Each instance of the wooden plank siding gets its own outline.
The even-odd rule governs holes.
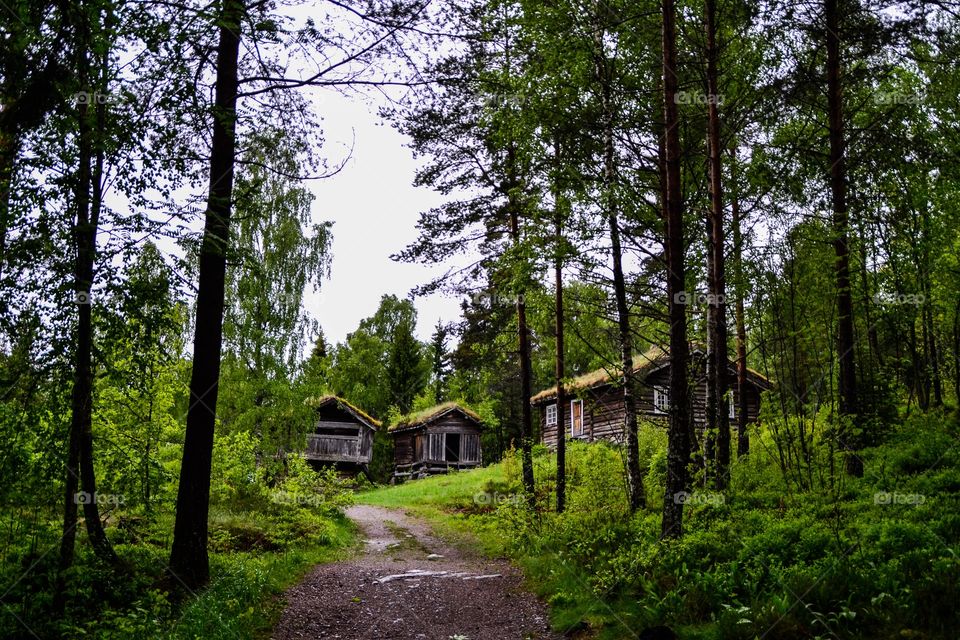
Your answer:
[[[613,384],[603,384],[598,386],[567,395],[565,410],[564,432],[568,438],[592,441],[603,439],[622,444],[624,424],[622,390]],[[669,367],[663,367],[652,372],[638,383],[635,395],[639,419],[667,426],[667,414],[657,411],[654,406],[654,387],[669,388]],[[702,376],[693,380],[691,402],[695,426],[701,430],[705,423],[706,379]],[[546,424],[546,407],[555,403],[555,397],[537,403],[539,410],[539,431],[543,444],[552,449],[557,446],[557,426]],[[748,422],[756,422],[759,416],[760,402],[760,393],[754,385],[748,385],[747,406]],[[583,402],[583,424],[582,435],[575,437],[571,435],[571,421],[572,413],[570,403],[574,400]],[[736,377],[735,369],[731,368],[729,375],[735,407],[740,407],[735,381]]]
[[[317,409],[317,421],[313,433],[307,435],[307,447],[304,455],[307,460],[322,463],[343,463],[363,465],[368,464],[372,457],[374,428],[364,423],[335,401],[328,401]]]
[[[394,450],[395,464],[411,464],[414,460],[414,434],[410,433],[397,434],[394,440]]]
[[[360,439],[356,436],[309,434],[307,438],[306,458],[320,461],[369,462],[361,457]]]

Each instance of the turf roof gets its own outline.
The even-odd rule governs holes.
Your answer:
[[[612,381],[613,377],[616,373],[615,369],[600,368],[577,377],[564,385],[565,392],[577,392],[606,384]],[[635,355],[633,360],[634,364],[633,368],[634,374],[640,374],[667,361],[667,353],[659,347],[653,346],[641,355]],[[557,390],[556,385],[538,393],[531,398],[531,404],[556,396]]]
[[[601,368],[576,377],[565,385],[565,393],[575,393],[608,384],[613,380],[617,372],[614,368]],[[658,346],[651,346],[644,354],[634,356],[634,374],[642,379],[649,372],[669,362],[669,352]],[[557,387],[553,386],[538,393],[529,399],[532,404],[536,404],[545,400],[555,397],[557,393]],[[768,379],[761,374],[748,368],[748,372],[758,385],[766,387],[770,386]],[[693,351],[702,350],[699,346],[693,345]]]
[[[429,422],[434,419],[452,410],[459,410],[465,415],[482,425],[482,417],[471,409],[461,404],[454,401],[449,401],[415,412],[413,412],[401,418],[394,424],[388,427],[388,431],[393,431],[417,427]]]
[[[334,401],[344,408],[353,413],[362,420],[367,422],[376,428],[382,427],[382,423],[346,400],[335,395],[327,394],[322,396],[314,398],[308,398],[307,403],[313,408],[318,409]]]

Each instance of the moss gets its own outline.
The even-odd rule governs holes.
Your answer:
[[[416,427],[426,423],[439,416],[451,410],[458,410],[478,423],[483,424],[481,416],[477,413],[465,405],[454,401],[449,401],[415,412],[411,413],[401,418],[394,424],[389,427],[387,431],[392,431]]]
[[[361,418],[369,423],[376,428],[380,428],[382,423],[351,403],[344,399],[334,395],[329,394],[313,398],[309,398],[304,402],[309,406],[315,408],[319,408],[330,402],[336,402],[344,408],[356,414]]]

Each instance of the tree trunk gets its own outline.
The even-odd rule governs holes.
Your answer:
[[[244,9],[243,0],[225,0],[220,19],[213,126],[208,204],[200,256],[196,323],[190,391],[190,397],[176,508],[176,516],[169,571],[189,589],[205,584],[209,577],[207,544],[210,477],[221,359],[226,260],[235,158],[236,136],[235,130],[240,36],[240,25]]]
[[[565,374],[564,351],[564,313],[562,273],[563,269],[563,221],[564,209],[561,204],[561,188],[559,184],[559,172],[561,168],[561,153],[559,141],[555,146],[555,170],[557,174],[554,178],[555,234],[555,259],[554,263],[555,281],[555,321],[556,337],[555,374],[557,389],[557,410],[556,414],[557,424],[557,450],[556,507],[557,513],[564,513],[566,499],[566,490],[565,461],[566,457],[565,408],[565,394],[563,382]]]
[[[521,445],[522,475],[523,485],[531,508],[535,507],[535,489],[532,456],[532,441],[533,437],[532,420],[532,412],[530,402],[532,369],[528,327],[526,315],[526,308],[523,296],[518,294],[516,305],[518,328],[521,388]],[[518,227],[517,215],[514,211],[511,215],[513,228]]]
[[[714,468],[716,486],[721,489],[727,486],[729,478],[730,448],[730,435],[727,374],[728,362],[727,349],[726,300],[722,183],[722,150],[720,144],[720,123],[718,109],[718,54],[716,42],[716,0],[705,0],[705,21],[707,53],[709,177],[711,205],[707,220],[708,250],[708,331],[706,423],[708,428],[716,428],[716,456]]]
[[[735,312],[736,334],[737,409],[736,413],[737,425],[737,454],[738,458],[749,454],[748,414],[747,395],[747,338],[745,325],[744,294],[745,290],[742,257],[742,246],[741,213],[734,178],[731,205],[732,216],[733,254],[735,268],[736,288]],[[735,169],[736,165],[735,150],[732,150],[731,168]]]
[[[533,437],[531,399],[532,392],[531,387],[532,372],[531,353],[524,295],[517,295],[516,307],[519,350],[521,406],[521,454],[522,480],[529,506],[532,510],[536,505],[535,486],[532,458],[532,441]],[[506,190],[508,201],[510,231],[513,245],[518,247],[521,241],[520,222],[520,205],[517,201],[515,193],[519,182],[514,174],[516,166],[516,148],[511,145],[508,151],[508,165],[510,173],[510,187]]]
[[[836,258],[835,269],[837,308],[837,345],[839,365],[839,385],[841,429],[840,444],[846,452],[846,469],[849,474],[859,476],[863,475],[863,464],[856,452],[859,446],[850,430],[859,413],[854,348],[854,326],[849,261],[849,213],[847,207],[847,185],[845,135],[843,116],[843,98],[841,78],[840,23],[838,0],[825,0],[824,5],[826,31],[829,139],[830,184],[832,196],[834,246]]]
[[[77,504],[81,505],[89,540],[97,557],[111,566],[119,566],[119,561],[105,533],[100,517],[93,459],[92,415],[93,376],[92,365],[92,292],[96,254],[96,239],[101,203],[101,188],[103,164],[102,138],[105,122],[104,105],[98,105],[96,111],[96,142],[89,121],[89,100],[78,100],[77,108],[78,126],[78,167],[75,196],[76,220],[73,233],[76,250],[74,269],[74,302],[78,308],[74,360],[74,375],[71,399],[71,415],[67,470],[67,502],[75,502],[74,506],[66,505],[61,550],[61,572],[73,563]],[[83,13],[78,29],[79,34],[77,67],[79,84],[86,91],[90,89],[89,68],[89,55],[91,28],[88,17]],[[96,145],[96,170],[90,172]],[[78,480],[81,491],[76,491]]]
[[[953,345],[954,367],[954,381],[955,399],[960,406],[960,297],[955,304],[953,330]]]
[[[933,317],[931,289],[930,283],[931,263],[929,250],[931,239],[929,203],[925,201],[922,209],[921,220],[923,227],[921,245],[922,266],[919,275],[923,301],[921,307],[922,321],[924,326],[925,348],[927,355],[927,360],[926,364],[929,369],[933,394],[933,406],[938,407],[943,406],[943,389],[940,368],[940,357],[936,337],[936,328]]]
[[[883,355],[880,348],[878,332],[871,313],[872,301],[868,267],[867,238],[861,235],[860,242],[860,275],[862,290],[861,302],[863,306],[864,320],[867,327],[867,336],[873,361],[882,369],[884,365]]]
[[[613,109],[611,92],[612,76],[612,63],[606,56],[603,39],[604,28],[597,28],[595,34],[596,75],[599,84],[602,107],[603,154],[604,158],[602,202],[608,222],[611,244],[611,255],[618,328],[621,373],[620,382],[622,388],[624,412],[624,440],[626,447],[626,462],[629,493],[629,505],[631,512],[644,507],[646,503],[642,475],[639,462],[638,423],[634,391],[636,387],[633,360],[633,349],[625,280],[622,264],[622,253],[616,197],[616,169],[614,139]],[[603,18],[597,15],[602,24]]]
[[[100,518],[97,495],[93,449],[92,416],[93,379],[92,362],[92,291],[96,254],[96,238],[102,204],[104,153],[103,149],[106,121],[106,105],[98,102],[96,106],[96,157],[92,180],[92,191],[89,215],[84,214],[86,221],[80,221],[79,214],[87,204],[78,198],[78,270],[77,291],[87,292],[87,303],[82,303],[78,297],[79,315],[78,330],[77,379],[81,384],[75,383],[75,395],[79,386],[81,412],[80,435],[80,474],[83,493],[89,498],[83,508],[87,532],[98,558],[112,565],[119,565],[119,561],[104,531]],[[89,168],[89,151],[87,156],[81,151],[81,174]],[[74,396],[72,408],[75,412],[78,407],[78,399]],[[106,95],[106,83],[102,81],[100,90]],[[85,190],[91,186],[88,180]]]
[[[2,130],[0,134],[0,283],[5,272],[7,237],[12,218],[10,209],[12,188],[17,156],[19,152],[19,142],[17,132],[13,130]],[[5,124],[6,120],[0,120]]]
[[[681,164],[677,101],[675,1],[662,0],[662,76],[664,97],[665,161],[666,199],[664,203],[665,231],[665,249],[667,265],[667,288],[670,330],[670,362],[669,399],[670,403],[666,483],[662,527],[662,538],[676,538],[682,536],[683,503],[688,485],[687,469],[690,452],[690,419],[688,403],[687,375],[688,353],[684,291],[685,283],[682,191],[680,182]]]
[[[909,328],[909,334],[908,341],[910,346],[911,358],[911,365],[913,372],[913,381],[911,387],[912,391],[911,396],[915,394],[917,399],[917,404],[922,411],[928,410],[929,406],[929,382],[927,378],[927,371],[923,364],[920,352],[917,345],[916,326],[916,313],[912,311],[912,316]]]

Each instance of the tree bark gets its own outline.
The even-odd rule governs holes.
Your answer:
[[[824,0],[824,15],[826,27],[830,181],[833,216],[832,222],[834,235],[836,295],[838,315],[837,322],[837,344],[839,367],[839,376],[840,444],[846,454],[846,468],[849,475],[859,476],[863,475],[863,463],[857,454],[858,444],[850,430],[859,412],[859,405],[855,366],[854,325],[849,260],[849,216],[847,200],[846,144],[843,117],[843,97],[841,71],[840,11],[838,5],[839,0]]]
[[[706,424],[708,429],[716,428],[716,455],[714,469],[716,486],[721,489],[727,486],[729,478],[730,448],[730,427],[729,423],[727,370],[728,366],[727,347],[725,263],[724,247],[722,175],[722,150],[720,144],[720,131],[718,81],[718,51],[716,41],[716,0],[705,0],[705,20],[707,55],[709,176],[711,206],[707,219],[708,253],[708,331]]]
[[[732,180],[734,187],[731,192],[731,223],[733,238],[733,254],[736,283],[735,318],[736,328],[736,361],[737,409],[736,413],[737,427],[737,454],[738,458],[749,454],[748,412],[747,397],[747,337],[745,323],[744,296],[744,278],[742,258],[743,241],[742,236],[740,207],[736,189],[736,178]],[[736,159],[735,150],[732,150],[731,167],[735,171]]]
[[[608,223],[611,243],[611,257],[617,318],[621,373],[620,379],[624,410],[624,430],[623,435],[626,451],[629,508],[633,511],[644,507],[646,503],[642,473],[639,462],[638,422],[634,392],[636,386],[633,361],[633,348],[625,280],[622,264],[622,250],[619,225],[619,217],[615,191],[616,185],[616,170],[612,95],[612,62],[606,56],[603,38],[605,27],[595,29],[596,75],[600,91],[602,114],[603,155],[604,159],[602,201]],[[598,24],[603,25],[604,17],[598,14]],[[598,10],[602,10],[603,5],[598,5]]]
[[[75,191],[76,218],[73,234],[76,251],[74,267],[74,302],[77,307],[73,386],[71,396],[71,417],[68,449],[66,506],[64,515],[60,571],[65,571],[73,562],[77,505],[81,505],[88,538],[98,559],[112,566],[119,566],[119,561],[105,533],[100,517],[93,454],[92,417],[93,378],[92,361],[92,299],[96,254],[96,240],[101,204],[101,189],[103,166],[103,129],[105,125],[104,104],[96,106],[96,132],[91,132],[89,107],[93,100],[88,99],[77,102],[78,133],[77,138],[78,167]],[[77,66],[79,85],[90,97],[89,56],[92,34],[88,16],[81,6]],[[96,157],[95,169],[90,171],[95,153]],[[81,491],[76,491],[78,480]]]
[[[665,249],[667,265],[667,288],[670,330],[670,368],[669,389],[670,397],[666,483],[661,537],[674,539],[683,535],[683,505],[688,485],[687,469],[690,452],[690,419],[688,403],[687,370],[689,347],[687,341],[685,303],[683,296],[685,281],[682,192],[680,183],[681,167],[678,109],[676,99],[678,87],[676,72],[676,20],[674,0],[662,0],[662,72],[664,97],[665,161],[666,198],[664,203],[665,231]]]
[[[526,316],[526,306],[522,295],[518,295],[516,306],[518,330],[521,388],[521,456],[523,485],[531,508],[535,507],[535,488],[532,457],[532,443],[533,435],[530,399],[532,394],[531,387],[532,372],[528,324]],[[511,214],[511,226],[519,234],[518,214],[514,210]]]
[[[925,340],[925,350],[927,354],[927,363],[930,373],[933,396],[933,406],[940,408],[943,404],[943,388],[940,369],[940,356],[936,338],[936,328],[933,317],[931,286],[931,270],[930,249],[931,237],[929,203],[925,200],[921,215],[921,222],[923,227],[921,245],[922,266],[919,274],[923,299],[921,309]]]
[[[210,479],[221,357],[225,286],[226,252],[228,241],[236,146],[236,112],[240,31],[244,7],[242,0],[224,0],[220,19],[213,126],[208,204],[200,256],[196,323],[190,391],[190,397],[176,508],[176,516],[169,571],[189,589],[205,584],[209,577],[207,546]]]
[[[559,183],[559,174],[562,164],[560,142],[555,143],[555,170],[558,174],[554,176],[555,236],[555,254],[554,265],[555,287],[555,329],[556,333],[555,374],[557,389],[557,451],[556,508],[557,513],[564,513],[566,498],[566,477],[565,473],[566,447],[565,418],[565,392],[563,383],[565,374],[564,349],[564,311],[562,274],[563,270],[563,224],[564,208],[561,204],[562,195]]]
[[[18,133],[11,126],[11,130],[0,130],[0,283],[5,273],[7,237],[12,218],[10,209],[12,188],[15,168],[20,146]],[[6,120],[2,120],[3,124],[7,125]]]
[[[954,370],[954,384],[955,398],[960,404],[960,297],[955,304],[953,328],[953,348]]]
[[[529,506],[532,510],[536,505],[535,486],[532,458],[532,443],[533,437],[531,399],[532,391],[532,369],[529,330],[526,315],[525,299],[523,295],[517,295],[516,305],[519,354],[521,397],[521,454],[522,480]],[[520,220],[520,205],[516,197],[516,189],[519,182],[515,174],[516,162],[516,149],[512,144],[508,150],[509,186],[506,190],[508,201],[510,231],[513,245],[518,247],[521,241]]]
[[[83,491],[90,499],[84,505],[85,522],[88,534],[97,556],[103,561],[116,566],[119,561],[105,533],[100,519],[94,463],[92,424],[93,385],[92,352],[93,333],[92,324],[92,293],[96,255],[96,238],[102,205],[104,154],[103,148],[106,122],[106,105],[101,102],[96,103],[96,155],[92,179],[89,217],[85,225],[78,223],[78,235],[86,234],[86,238],[78,243],[78,256],[83,274],[82,280],[78,278],[78,289],[88,293],[88,302],[84,304],[79,302],[78,347],[82,355],[82,372],[78,371],[78,378],[82,376],[81,392],[84,396],[81,401],[83,405],[80,437],[80,472]],[[100,91],[106,94],[107,89],[105,79],[100,85]],[[81,161],[89,168],[89,156],[85,161],[81,152]]]

